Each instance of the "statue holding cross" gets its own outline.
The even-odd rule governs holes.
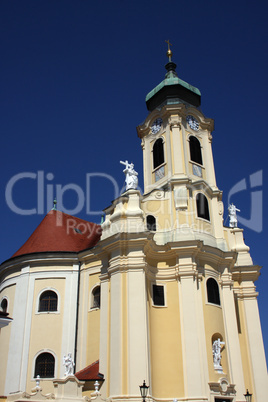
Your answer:
[[[134,169],[134,164],[132,163],[129,164],[127,160],[125,162],[121,161],[119,162],[124,165],[125,165],[125,170],[124,168],[123,173],[125,173],[126,179],[125,177],[126,186],[126,190],[133,189],[137,189],[138,183],[138,174]]]

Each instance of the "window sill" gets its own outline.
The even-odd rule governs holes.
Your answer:
[[[204,165],[201,164],[197,162],[190,160],[189,159],[189,163],[193,164],[191,165],[196,165],[203,169],[204,171],[205,169]]]
[[[154,172],[156,171],[160,168],[166,165],[168,163],[164,162],[152,170],[152,173],[156,173]]]
[[[222,306],[218,304],[213,303],[206,301],[206,305],[208,305],[220,308],[221,310],[222,308]]]
[[[167,305],[156,305],[152,303],[152,307],[159,308],[167,308]]]
[[[58,311],[39,311],[35,313],[36,315],[49,314],[60,314],[60,312]]]
[[[196,219],[201,221],[204,222],[211,224],[211,221],[206,219],[207,218],[201,218],[203,217],[196,216]]]

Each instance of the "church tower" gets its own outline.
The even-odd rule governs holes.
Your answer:
[[[161,218],[162,212],[157,218],[156,225],[160,231],[169,229],[187,230],[194,225],[201,230],[212,234],[217,238],[223,238],[222,218],[223,208],[221,200],[221,193],[217,187],[211,145],[214,123],[212,119],[206,118],[200,110],[201,94],[199,90],[178,78],[176,71],[176,64],[171,61],[172,50],[168,49],[169,62],[165,65],[167,72],[163,81],[146,96],[146,105],[150,112],[144,124],[137,128],[138,134],[142,141],[144,165],[144,186],[145,200],[148,194],[153,194],[164,189],[166,201],[168,197],[170,202],[166,202],[166,210],[169,216],[169,222],[163,222]],[[198,203],[196,216],[196,203]]]

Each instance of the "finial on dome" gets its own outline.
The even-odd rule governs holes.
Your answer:
[[[172,54],[172,50],[171,52],[170,46],[172,46],[172,45],[169,40],[164,41],[168,44],[168,46],[167,55],[169,60],[165,67],[167,71],[165,78],[171,78],[178,77],[177,73],[176,72],[176,64],[171,60]]]
[[[172,45],[169,40],[164,41],[168,44],[167,56],[169,60],[169,62],[171,62],[172,52],[170,48],[171,45],[172,47]]]
[[[52,210],[57,210],[56,206],[57,202],[57,201],[55,198],[53,202],[53,206]]]

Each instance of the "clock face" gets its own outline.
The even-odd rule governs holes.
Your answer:
[[[199,123],[195,117],[191,115],[188,115],[186,118],[187,122],[189,126],[192,130],[197,131],[199,130]]]
[[[157,118],[153,123],[151,127],[152,134],[157,134],[160,130],[162,123],[163,122],[161,118]]]

